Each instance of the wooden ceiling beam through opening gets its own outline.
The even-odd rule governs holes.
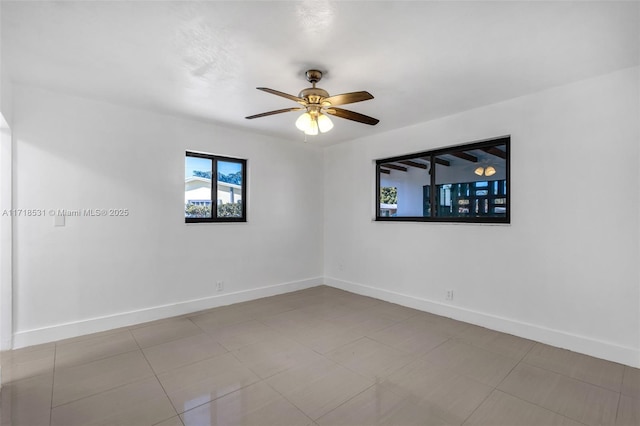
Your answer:
[[[472,162],[476,163],[478,162],[478,158],[477,157],[472,155],[465,152],[459,151],[461,152],[453,152],[449,154],[452,155],[458,158],[466,160]]]
[[[436,157],[435,159],[435,163],[438,164],[449,167],[450,165],[450,161],[440,158]],[[430,157],[420,157],[423,159],[430,161]]]
[[[384,167],[400,171],[406,172],[408,169],[405,167],[393,164],[383,164],[382,167]]]
[[[506,159],[506,152],[494,146],[492,147],[482,148],[483,151],[500,158],[502,159]]]
[[[427,169],[428,168],[428,164],[420,163],[414,161],[408,160],[404,161],[398,161],[402,164],[423,169]]]

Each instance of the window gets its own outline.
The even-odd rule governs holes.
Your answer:
[[[487,223],[510,223],[509,197],[510,155],[510,137],[502,137],[496,139],[390,158],[376,160],[376,221],[421,221]]]
[[[246,160],[192,152],[187,151],[185,159],[185,222],[189,223],[204,222],[246,222]],[[215,175],[216,179],[212,179]]]

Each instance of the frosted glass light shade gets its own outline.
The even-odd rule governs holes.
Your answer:
[[[316,120],[311,119],[309,126],[309,128],[303,132],[307,135],[317,135],[318,133],[318,124]]]
[[[329,118],[329,117],[324,114],[319,114],[317,121],[320,132],[325,133],[331,130],[334,126],[332,122]]]
[[[475,175],[482,176],[484,172],[484,168],[483,167],[479,167],[474,170]]]
[[[491,166],[490,166],[485,169],[485,176],[491,176],[495,174],[496,172],[495,168]]]
[[[307,112],[305,112],[296,120],[295,124],[298,129],[305,132],[309,130],[311,126],[312,119],[311,115]]]

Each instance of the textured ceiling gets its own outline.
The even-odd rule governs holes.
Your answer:
[[[296,106],[292,101],[255,90],[255,86],[268,87],[295,95],[308,85],[303,74],[306,69],[317,68],[327,73],[319,85],[331,94],[362,90],[370,91],[376,99],[344,107],[382,120],[374,127],[335,118],[333,131],[313,138],[314,143],[326,145],[395,129],[639,64],[639,4],[635,2],[457,2],[387,1],[363,2],[314,0],[310,1],[156,2],[141,1],[77,2],[2,2],[2,67],[14,81],[182,116],[186,116],[291,140],[303,140],[302,134],[294,126],[297,112],[250,120],[243,119],[247,115]]]

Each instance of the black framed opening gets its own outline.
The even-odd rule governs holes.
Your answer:
[[[246,190],[246,168],[247,160],[208,154],[187,151],[185,158],[185,223],[212,222],[246,222],[247,195]]]
[[[400,156],[376,160],[376,221],[386,221],[461,222],[466,223],[510,223],[510,135],[488,140]]]

